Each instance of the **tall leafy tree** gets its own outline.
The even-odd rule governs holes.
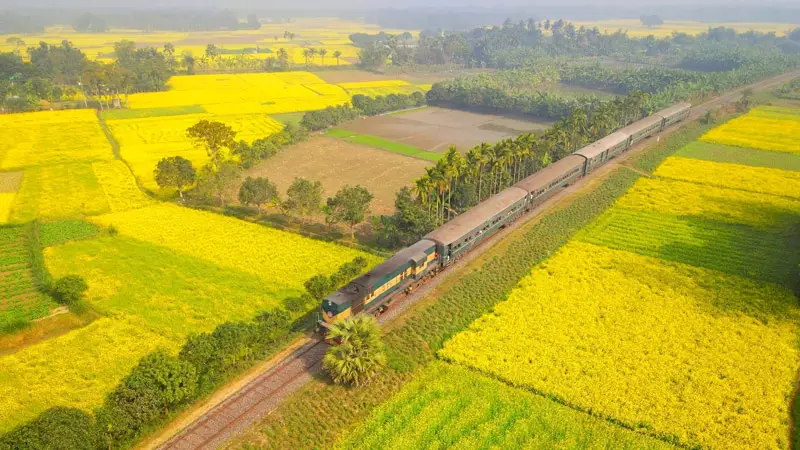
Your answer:
[[[311,216],[320,212],[321,208],[323,188],[321,182],[317,181],[312,182],[307,179],[296,177],[287,190],[287,200],[285,203],[285,208],[288,212],[305,220]]]
[[[278,188],[266,178],[261,177],[255,178],[248,176],[240,187],[238,194],[238,198],[241,203],[247,205],[255,205],[260,211],[264,205],[271,204],[279,204]]]
[[[369,208],[369,205],[375,196],[365,188],[359,185],[353,186],[346,185],[337,192],[334,197],[328,198],[324,210],[326,217],[326,222],[332,225],[341,222],[345,222],[350,226],[351,238],[354,238],[355,226],[364,221]]]
[[[210,164],[213,171],[217,170],[220,163],[224,160],[225,156],[222,152],[226,149],[230,151],[236,144],[235,140],[236,132],[229,126],[221,122],[203,119],[191,127],[187,129],[186,133],[196,147],[205,150],[210,159]]]
[[[195,169],[190,161],[180,156],[162,158],[158,163],[154,171],[154,177],[157,184],[162,188],[172,187],[177,188],[181,201],[184,201],[184,192],[185,188],[195,183],[197,173]]]

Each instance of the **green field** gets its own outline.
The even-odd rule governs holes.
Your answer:
[[[685,146],[676,152],[675,156],[715,162],[720,162],[795,171],[800,171],[800,155],[783,152],[775,152],[737,147],[700,141],[695,141]]]
[[[109,110],[101,113],[101,117],[105,120],[113,120],[132,119],[154,117],[162,117],[189,114],[197,114],[206,112],[202,106],[198,105],[191,105],[187,106],[182,106],[153,108],[131,109],[121,109]]]
[[[0,226],[0,333],[33,319],[47,315],[54,308],[58,306],[53,300],[39,291],[38,284],[34,274],[31,246],[31,231],[29,226]]]
[[[285,125],[290,123],[299,124],[303,117],[305,113],[299,113],[272,114],[269,116],[273,119]]]
[[[396,142],[375,136],[356,133],[342,128],[330,128],[326,133],[328,136],[342,139],[350,142],[373,147],[395,153],[431,161],[437,161],[443,156],[440,154],[426,151],[418,147]]]
[[[473,371],[441,363],[434,363],[420,374],[399,393],[373,412],[367,421],[348,434],[346,439],[338,444],[339,449],[411,449],[434,448],[479,449],[528,449],[541,448],[598,449],[666,449],[673,447],[662,442],[616,426],[520,389],[513,388],[499,381],[482,376]]]

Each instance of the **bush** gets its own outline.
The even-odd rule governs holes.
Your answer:
[[[359,386],[366,384],[376,375],[378,371],[386,366],[387,357],[380,339],[381,331],[375,318],[370,315],[358,315],[341,321],[334,324],[328,334],[329,338],[340,344],[330,348],[323,359],[323,365],[336,383]]]
[[[77,275],[68,275],[59,279],[53,284],[52,291],[53,297],[60,303],[66,305],[71,309],[76,310],[75,312],[80,312],[83,308],[83,298],[88,286],[83,278]]]
[[[43,412],[35,419],[12,430],[0,438],[0,450],[38,450],[42,449],[57,450],[73,450],[94,449],[98,447],[98,441],[91,416],[85,412],[76,408],[54,407]]]

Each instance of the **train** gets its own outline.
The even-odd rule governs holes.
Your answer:
[[[381,314],[397,294],[412,290],[457,260],[476,246],[577,180],[593,172],[613,158],[640,142],[687,118],[691,109],[691,103],[679,103],[626,126],[597,141],[592,143],[553,163],[462,213],[426,235],[418,242],[399,251],[390,258],[323,299],[318,321],[321,330],[327,329],[336,322],[357,314]]]

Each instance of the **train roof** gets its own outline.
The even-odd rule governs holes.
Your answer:
[[[692,107],[691,103],[683,102],[664,109],[659,111],[655,114],[660,116],[666,118],[689,109]]]
[[[607,136],[584,147],[574,153],[590,159],[598,155],[604,151],[617,145],[625,141],[629,138],[629,135],[625,133],[617,131]]]
[[[535,191],[548,185],[554,180],[577,167],[583,165],[586,160],[582,155],[571,154],[548,166],[519,182],[514,185],[529,193]]]
[[[654,114],[633,123],[617,131],[630,135],[631,135],[637,132],[654,124],[662,121],[662,116],[658,114]]]
[[[515,203],[524,199],[527,193],[520,189],[514,187],[510,187],[482,202],[446,223],[432,232],[425,236],[425,239],[431,240],[443,245],[448,245],[474,230],[484,224],[489,219],[502,212]]]
[[[395,273],[404,266],[411,260],[419,259],[420,256],[435,247],[435,242],[423,239],[412,245],[399,251],[391,257],[385,261],[364,274],[356,278],[346,285],[327,297],[326,300],[338,305],[345,304],[355,299],[366,297],[375,288],[377,283],[381,282],[385,276]]]

